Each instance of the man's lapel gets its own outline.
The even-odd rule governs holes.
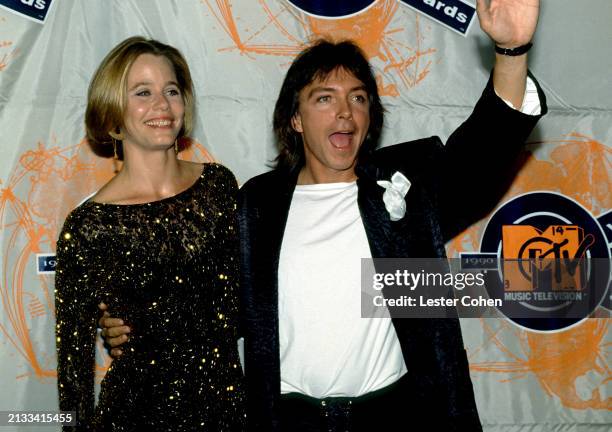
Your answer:
[[[392,232],[390,217],[384,205],[383,198],[384,188],[380,187],[376,182],[380,176],[379,169],[372,165],[361,168],[357,171],[359,176],[357,181],[358,189],[358,204],[371,252],[373,258],[388,257],[395,257],[394,244],[392,240]]]
[[[297,175],[279,171],[269,183],[264,200],[265,204],[260,206],[258,214],[258,240],[257,261],[265,271],[265,282],[259,287],[256,295],[260,297],[260,304],[267,306],[260,311],[269,315],[265,322],[272,323],[275,327],[270,329],[275,338],[278,334],[278,322],[277,318],[278,312],[278,272],[280,253],[281,248],[291,202],[297,179]]]
[[[371,164],[358,168],[358,204],[373,258],[407,257],[411,255],[413,244],[412,231],[415,217],[422,211],[419,207],[418,200],[415,194],[415,188],[411,188],[405,197],[406,205],[406,212],[403,218],[398,221],[392,221],[383,201],[383,196],[385,189],[377,184],[378,179],[390,181],[395,171]]]

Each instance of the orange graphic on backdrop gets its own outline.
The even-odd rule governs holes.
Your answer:
[[[24,361],[28,371],[16,378],[30,377],[39,379],[56,376],[55,353],[54,342],[50,349],[36,344],[37,338],[32,337],[40,327],[52,331],[49,321],[54,322],[54,294],[52,290],[52,277],[48,275],[36,275],[35,262],[36,254],[54,252],[57,235],[67,214],[82,201],[98,189],[113,176],[115,168],[112,160],[98,157],[91,153],[88,143],[84,140],[75,146],[62,147],[55,143],[48,145],[39,142],[35,149],[26,151],[19,157],[17,165],[10,174],[6,183],[0,182],[0,227],[3,233],[2,254],[2,279],[0,283],[0,295],[2,312],[0,316],[0,335],[13,348],[15,353]],[[180,153],[183,159],[206,162],[215,161],[201,144],[192,141],[186,150]],[[109,359],[98,359],[97,366],[98,378],[104,375]],[[54,340],[51,332],[48,340]]]
[[[576,409],[599,409],[612,410],[612,396],[607,396],[604,389],[612,380],[609,319],[588,319],[574,327],[558,333],[547,334],[524,331],[505,320],[481,321],[488,338],[480,346],[470,349],[470,367],[472,371],[504,375],[503,382],[535,377],[544,391],[551,396],[556,396],[565,407]],[[612,206],[610,187],[612,183],[612,150],[604,144],[584,135],[574,132],[560,139],[530,143],[537,147],[542,146],[541,151],[551,149],[547,160],[540,160],[528,149],[524,154],[525,164],[511,188],[501,202],[505,202],[512,197],[532,190],[547,190],[561,193],[576,200],[595,216],[607,212]],[[447,248],[449,256],[457,256],[460,251],[479,250],[479,243],[486,218],[452,241]],[[492,349],[507,360],[493,362],[485,360]],[[517,339],[520,343],[520,349],[511,349]]]
[[[480,347],[470,350],[470,368],[472,372],[494,373],[504,377],[500,382],[511,382],[521,379],[531,379],[535,377],[546,394],[552,397],[557,397],[564,407],[580,410],[592,409],[599,410],[612,410],[612,397],[606,395],[606,388],[612,378],[610,344],[606,336],[610,329],[608,319],[589,319],[575,327],[560,333],[541,334],[523,331],[504,320],[495,320],[482,323],[487,339]],[[479,359],[491,355],[486,353],[492,346],[507,360],[493,362]],[[516,340],[519,344],[519,348],[509,349],[515,345]]]
[[[434,62],[433,55],[438,51],[434,48],[425,46],[424,30],[419,15],[404,8],[402,13],[404,17],[412,16],[410,24],[407,20],[401,27],[392,26],[392,22],[399,8],[398,0],[381,0],[367,10],[350,18],[329,20],[316,18],[302,14],[287,3],[275,4],[273,8],[268,0],[258,0],[262,23],[258,29],[254,29],[240,27],[239,20],[230,0],[200,0],[206,5],[222,28],[232,41],[233,46],[222,50],[235,49],[248,56],[271,55],[275,56],[294,57],[311,41],[324,36],[336,40],[351,38],[360,45],[369,59],[383,74],[376,74],[382,96],[398,96],[399,92],[396,84],[392,83],[386,84],[383,75],[394,74],[404,88],[414,87],[428,75]],[[255,22],[257,18],[249,17],[249,22]],[[412,36],[407,38],[405,32],[411,32]],[[395,38],[398,33],[402,37]]]
[[[7,67],[10,61],[14,59],[18,54],[19,50],[13,46],[13,41],[0,39],[0,72],[4,71]],[[3,17],[0,17],[0,25],[4,23],[7,20]]]

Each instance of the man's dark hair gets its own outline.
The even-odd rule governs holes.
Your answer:
[[[361,49],[354,43],[350,41],[344,41],[336,43],[325,40],[319,40],[299,54],[290,67],[283,82],[275,107],[273,119],[273,128],[279,149],[279,155],[276,160],[278,168],[292,170],[300,168],[305,164],[304,148],[300,134],[293,129],[291,119],[298,112],[299,102],[299,94],[301,90],[316,80],[325,80],[333,71],[340,70],[350,73],[363,83],[369,98],[369,104],[370,124],[368,132],[358,154],[358,161],[376,149],[383,125],[384,110],[379,96],[376,81],[369,63]]]

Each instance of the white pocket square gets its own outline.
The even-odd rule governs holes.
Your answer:
[[[383,196],[383,200],[386,209],[389,213],[391,221],[397,221],[403,218],[406,212],[406,206],[405,197],[412,183],[399,171],[393,174],[390,182],[383,180],[377,181],[377,184],[385,189]]]

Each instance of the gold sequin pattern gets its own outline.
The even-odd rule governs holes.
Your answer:
[[[56,335],[58,358],[58,382],[61,410],[76,411],[81,430],[128,431],[134,430],[187,431],[238,431],[244,429],[245,417],[243,381],[237,350],[238,241],[236,225],[236,181],[231,172],[219,164],[205,164],[202,175],[192,187],[172,197],[146,204],[120,205],[86,202],[69,215],[57,242],[56,299]],[[105,301],[114,316],[122,318],[132,329],[128,342],[122,346],[123,355],[112,362],[102,382],[98,403],[94,404],[94,376],[98,313],[97,303]]]

